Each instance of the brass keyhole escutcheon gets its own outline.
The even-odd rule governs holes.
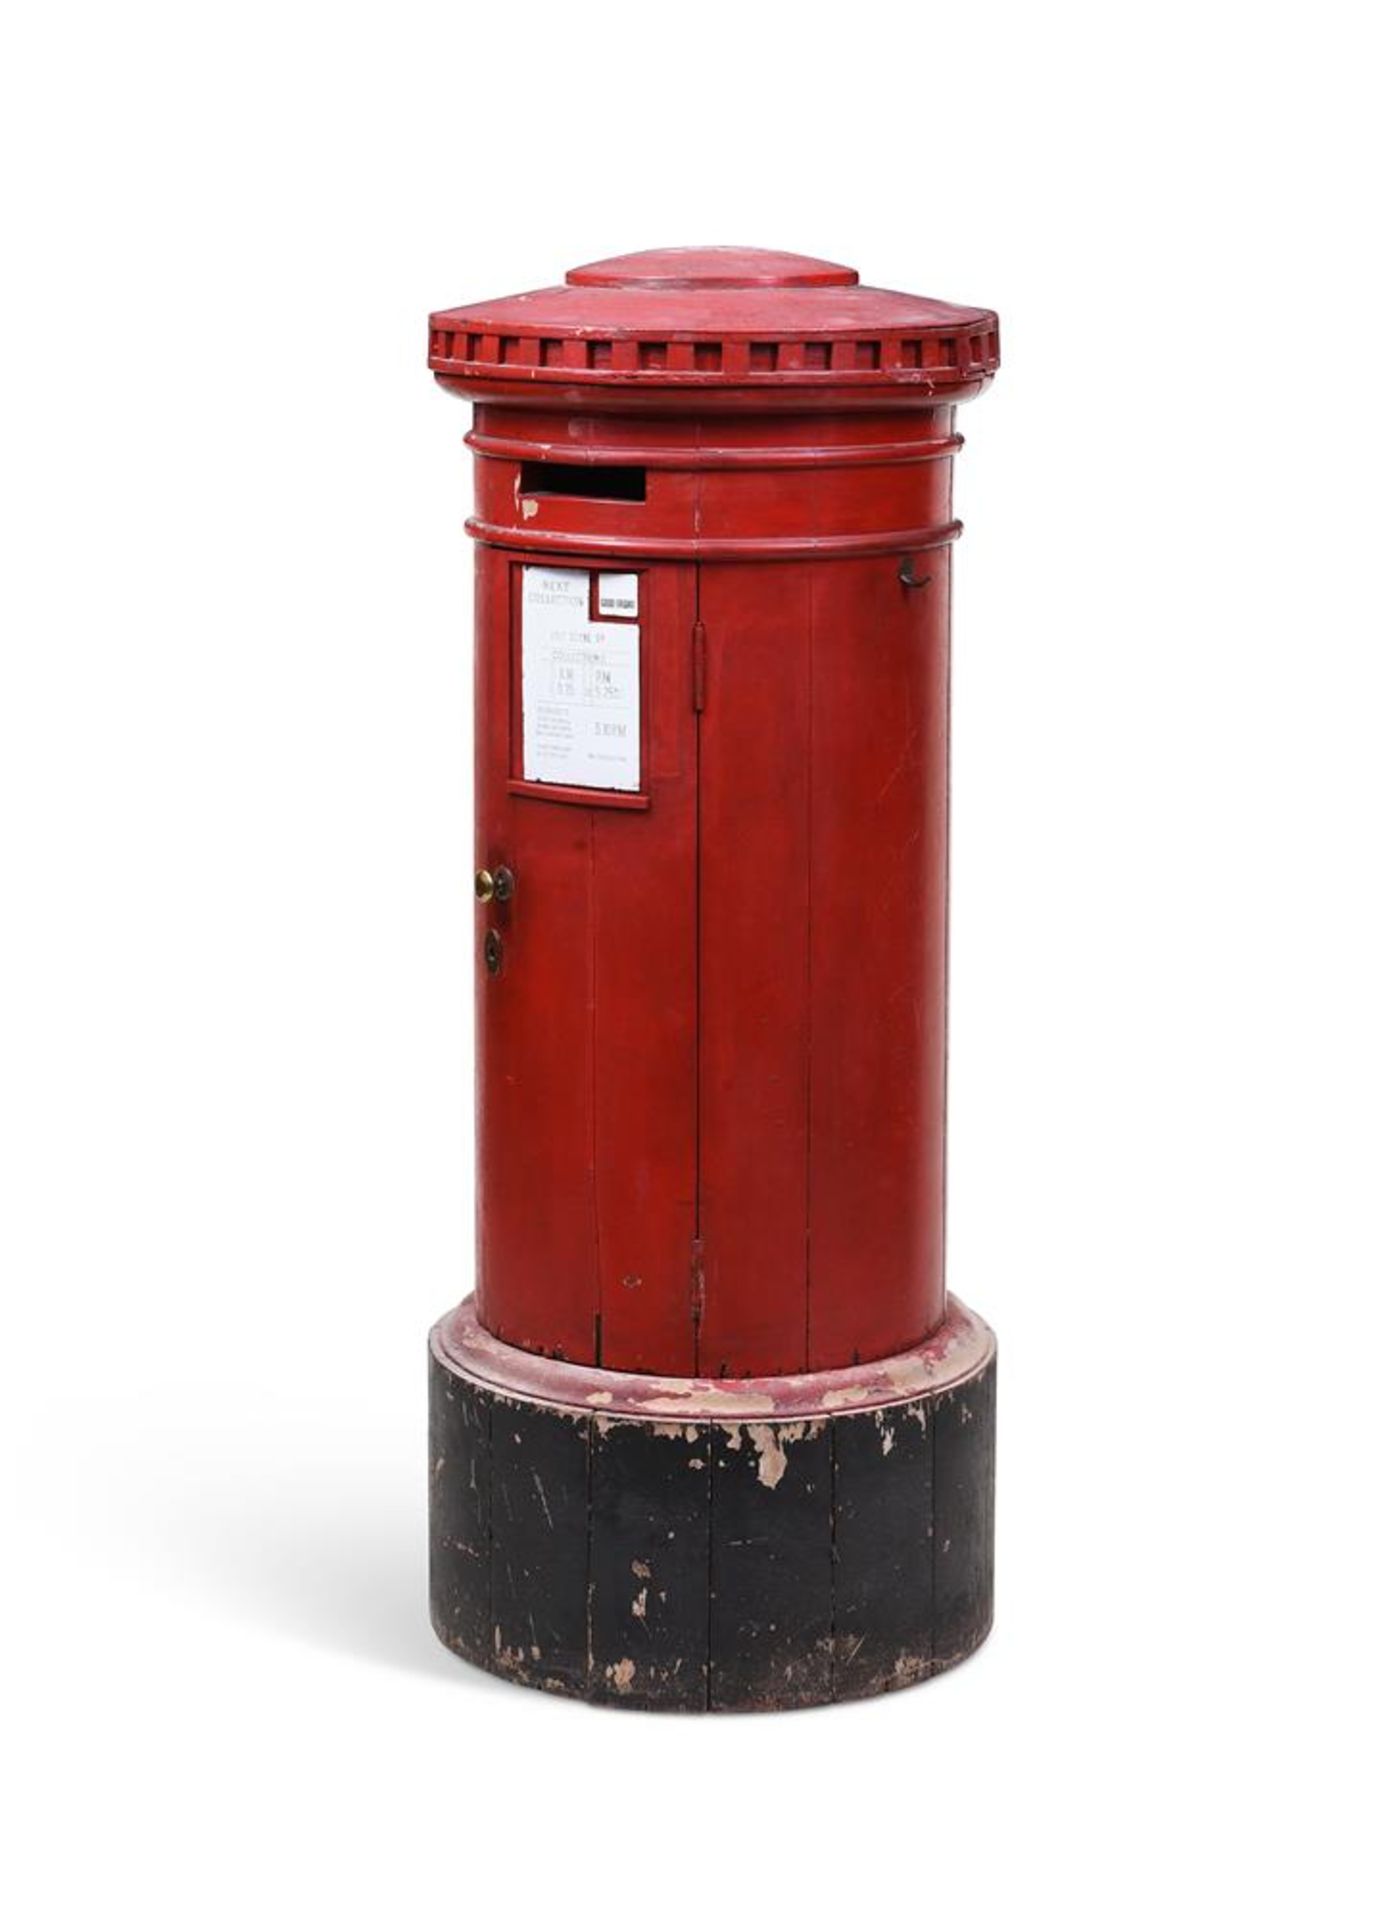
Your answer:
[[[487,973],[492,977],[497,977],[502,968],[503,950],[503,941],[497,930],[491,928],[485,935],[483,946],[483,956]]]
[[[511,869],[503,865],[493,870],[482,869],[475,872],[474,889],[477,900],[483,905],[492,902],[507,903],[513,896],[515,889],[515,879]]]

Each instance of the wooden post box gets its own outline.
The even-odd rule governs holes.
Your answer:
[[[526,1683],[629,1705],[717,1709],[793,1705],[864,1695],[927,1677],[975,1648],[991,1621],[994,1338],[946,1289],[944,1272],[945,992],[951,495],[957,407],[987,385],[999,361],[995,314],[862,286],[850,268],[790,254],[719,248],[642,253],[573,270],[563,286],[432,315],[429,362],[443,386],[475,402],[476,735],[477,1291],[432,1334],[432,1596],[437,1633],[462,1656]]]

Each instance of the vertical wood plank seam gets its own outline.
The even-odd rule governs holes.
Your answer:
[[[812,1241],[813,1217],[813,1059],[814,1039],[813,964],[814,814],[814,759],[815,663],[813,593],[813,568],[806,570],[805,587],[806,609],[806,799],[805,1026],[805,1177],[804,1370],[810,1370],[813,1254]]]
[[[829,1525],[830,1534],[829,1665],[828,1696],[831,1701],[838,1698],[838,1672],[836,1660],[837,1639],[838,1541],[837,1519],[838,1507],[838,1453],[837,1438],[839,1423],[837,1416],[830,1416],[830,1502]]]
[[[942,875],[942,978],[941,982],[942,1058],[940,1130],[941,1139],[940,1254],[936,1296],[943,1313],[945,1301],[949,1236],[948,1206],[949,1194],[948,1174],[950,1007],[950,920],[948,911],[952,836],[953,783],[951,766],[952,720],[951,708],[953,653],[950,623],[952,617],[953,572],[949,552],[932,557],[931,568],[943,563],[945,571],[944,675],[945,741],[943,778],[944,840],[941,859]],[[953,486],[953,464],[950,473]]]
[[[696,712],[690,717],[693,730],[693,754],[694,942],[694,1174],[693,1241],[698,1262],[703,1261],[702,1166],[703,983],[702,850],[702,715]],[[692,1307],[693,1374],[702,1375],[702,1324],[705,1294],[701,1288]],[[693,603],[695,623],[702,620],[702,567],[696,563],[693,568]]]
[[[941,1583],[940,1579],[941,1529],[937,1439],[941,1410],[954,1400],[953,1392],[925,1400],[930,1440],[929,1451],[931,1534],[930,1618],[931,1623],[930,1652],[932,1671],[939,1671],[941,1633],[939,1612]]]
[[[498,1671],[497,1654],[498,1634],[495,1583],[495,1561],[493,1516],[494,1496],[494,1398],[489,1395],[479,1395],[484,1404],[485,1460],[486,1556],[488,1602],[486,1656],[490,1671]]]
[[[595,1365],[604,1365],[604,1307],[602,1275],[599,1166],[598,1161],[598,1005],[599,1001],[596,818],[594,810],[588,814],[588,906],[590,1017],[590,1050],[589,1148],[593,1235],[595,1347]]]
[[[717,1454],[715,1424],[710,1420],[705,1425],[707,1452],[707,1601],[705,1613],[706,1635],[705,1660],[705,1706],[707,1711],[713,1710],[713,1678],[714,1554],[715,1481]]]
[[[586,1480],[585,1485],[586,1519],[584,1575],[585,1587],[585,1691],[588,1697],[595,1693],[594,1630],[593,1622],[594,1590],[593,1575],[594,1505],[593,1484],[594,1454],[597,1437],[597,1422],[593,1415],[586,1420]]]

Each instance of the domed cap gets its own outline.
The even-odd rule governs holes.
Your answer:
[[[451,384],[498,394],[503,386],[715,387],[912,387],[926,394],[965,397],[985,384],[999,365],[997,316],[990,311],[864,286],[851,267],[787,252],[732,247],[660,248],[573,267],[563,285],[432,314],[428,365]]]
[[[729,247],[658,249],[616,257],[569,270],[565,276],[567,285],[674,289],[843,286],[857,284],[859,277],[855,269],[815,258],[780,251]]]

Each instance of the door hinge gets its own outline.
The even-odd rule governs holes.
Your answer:
[[[691,1247],[691,1307],[693,1323],[696,1329],[701,1323],[704,1306],[703,1240],[694,1238]]]
[[[695,711],[700,713],[704,710],[706,699],[706,628],[700,619],[695,621],[692,632],[693,668],[693,704]]]

